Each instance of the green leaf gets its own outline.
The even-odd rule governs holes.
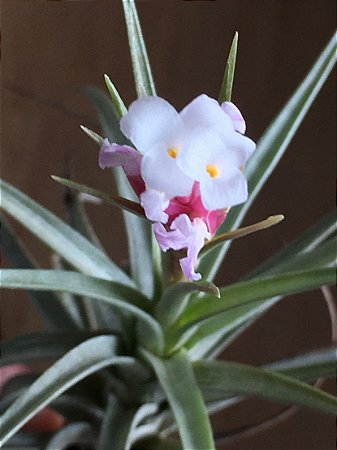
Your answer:
[[[241,228],[218,235],[206,243],[199,254],[202,255],[206,253],[210,250],[222,244],[223,242],[243,237],[250,234],[266,229],[279,223],[284,219],[284,215],[275,215],[269,217],[266,219],[252,225]]]
[[[105,74],[104,77],[105,82],[109,92],[115,108],[120,117],[124,116],[126,114],[127,110],[127,109],[116,88],[110,79],[108,75]]]
[[[74,347],[78,345],[82,342],[94,336],[96,333],[85,331],[78,331],[74,330],[71,332],[40,332],[22,336],[19,336],[1,343],[1,355],[0,366],[4,366],[16,363],[30,363],[36,361],[55,359],[59,358]]]
[[[200,391],[196,382],[190,362],[185,351],[182,350],[168,358],[161,359],[146,351],[143,351],[144,356],[154,368],[160,383],[166,394],[176,420],[184,449],[215,449],[212,432],[207,413]]]
[[[241,395],[256,396],[283,403],[290,404],[295,404],[315,409],[327,414],[337,414],[337,398],[311,386],[290,377],[276,373],[270,370],[263,369],[241,364],[228,362],[202,361],[194,362],[193,368],[195,376],[200,387],[204,393],[214,392],[216,395],[232,393]]]
[[[236,59],[237,55],[238,37],[238,32],[236,32],[233,39],[230,50],[225,69],[224,77],[222,83],[218,100],[220,104],[226,101],[231,101],[233,84],[234,78]]]
[[[335,236],[325,241],[314,249],[294,256],[290,259],[274,267],[272,267],[264,272],[264,276],[276,273],[283,273],[298,270],[311,270],[316,268],[331,267],[336,266],[337,258],[336,250],[337,248],[337,237]]]
[[[95,189],[82,184],[80,184],[71,180],[52,175],[51,178],[55,181],[59,183],[72,189],[76,189],[78,191],[99,199],[105,202],[141,217],[146,220],[143,209],[140,204],[124,198],[116,196],[111,196],[107,194]]]
[[[248,274],[244,279],[251,279],[263,273],[271,268],[279,266],[280,264],[290,260],[295,256],[315,249],[319,245],[333,234],[337,230],[336,213],[335,210],[330,212],[323,217],[316,223],[308,229],[302,234],[271,257],[269,258]]]
[[[85,204],[87,202],[93,202],[100,203],[100,202],[84,193],[76,192],[71,191],[70,186],[65,186],[63,194],[64,200],[68,215],[68,224],[72,227],[85,237],[95,245],[102,251],[104,252],[104,248],[99,240],[91,223],[86,211]]]
[[[57,217],[30,198],[9,184],[1,180],[2,204],[2,208],[28,229],[53,250],[60,255],[74,267],[83,272],[94,276],[120,282],[127,284],[131,284],[129,277],[119,268],[103,253],[99,249]]]
[[[116,346],[116,338],[111,336],[100,336],[91,339],[81,344],[68,353],[51,367],[34,382],[21,398],[15,401],[1,418],[1,440],[3,444],[20,428],[31,418],[52,401],[72,386],[97,371],[105,367],[112,365],[130,365],[134,364],[134,359],[129,357],[115,356]]]
[[[337,348],[337,344],[334,343],[328,347],[313,351],[290,358],[267,364],[265,368],[275,371],[300,380],[312,381],[321,377],[336,377]]]
[[[228,333],[232,331],[238,333],[238,327],[242,327],[241,332],[245,329],[245,324],[249,325],[258,318],[279,300],[284,295],[297,292],[301,292],[319,287],[325,284],[335,284],[335,270],[330,268],[311,271],[295,272],[286,274],[270,276],[265,278],[237,283],[221,289],[221,301],[206,297],[192,301],[183,314],[179,324],[181,328],[176,331],[177,346],[182,341],[189,350],[190,358],[197,359],[211,353],[218,353],[218,348],[222,346],[222,341],[229,338]]]
[[[115,309],[124,312],[129,312],[140,321],[144,333],[145,345],[149,344],[152,349],[159,352],[163,350],[163,338],[160,326],[145,310],[148,309],[148,299],[135,289],[121,284],[100,279],[69,271],[41,270],[19,270],[3,269],[1,275],[1,287],[6,288],[33,289],[36,290],[63,291],[85,296],[105,302]]]
[[[112,442],[114,446],[114,450],[124,450],[130,430],[132,425],[132,421],[138,407],[132,406],[125,406],[113,395],[109,395],[108,400],[108,404],[102,425],[99,439],[98,450],[107,450],[111,445]]]
[[[246,324],[251,325],[252,321],[255,321],[273,305],[281,299],[278,297],[262,301],[257,301],[231,308],[221,313],[216,314],[196,323],[195,325],[187,325],[177,332],[177,347],[184,341],[184,345],[189,351],[189,357],[193,360],[203,357],[208,357],[217,350],[224,340],[229,340],[232,333],[237,335],[237,330]]]
[[[120,117],[108,95],[100,89],[94,86],[85,86],[83,90],[85,94],[95,106],[100,124],[105,137],[108,137],[110,142],[114,143],[123,144],[129,144],[130,146],[130,141],[125,137],[120,128]]]
[[[57,412],[63,416],[64,416],[66,420],[73,421],[85,421],[91,423],[95,425],[101,423],[104,416],[104,413],[101,407],[97,405],[95,401],[90,397],[91,392],[89,391],[87,396],[78,393],[65,393],[61,396],[56,399],[51,403],[51,407]],[[76,390],[76,387],[73,388]]]
[[[219,289],[212,283],[187,283],[183,282],[181,283],[173,284],[166,289],[160,299],[156,307],[155,315],[162,325],[167,328],[171,326],[181,314],[186,307],[189,298],[189,294],[196,291],[208,293],[216,297],[220,298]]]
[[[83,422],[77,422],[66,425],[51,438],[48,443],[44,450],[53,450],[58,449],[62,450],[76,445],[76,447],[80,445],[83,448],[90,448],[95,445],[95,435],[94,431],[92,427],[89,423]]]
[[[222,302],[209,298],[197,299],[185,309],[181,323],[185,324],[208,317],[211,315],[221,312],[256,301],[262,301],[277,296],[301,292],[321,287],[323,285],[332,285],[335,281],[335,271],[333,268],[291,272],[283,274],[277,274],[258,279],[236,283],[220,289]]]
[[[123,211],[127,234],[132,277],[143,292],[149,296],[152,296],[154,291],[154,261],[151,256],[152,244],[152,237],[151,224],[127,212]],[[87,94],[95,105],[97,110],[102,128],[105,135],[109,138],[110,142],[120,143],[132,145],[121,132],[119,124],[120,118],[113,105],[110,99],[98,89],[92,88],[86,90]],[[118,167],[113,170],[119,195],[124,198],[134,201],[136,197],[128,181],[122,168]]]
[[[101,146],[103,144],[104,138],[99,135],[88,128],[82,125],[80,125],[80,128],[97,144]]]
[[[336,35],[334,35],[315,63],[311,70],[290,99],[258,142],[257,149],[247,164],[246,172],[250,194],[248,199],[243,205],[232,208],[229,213],[226,220],[219,230],[220,234],[239,227],[252,204],[283,155],[317,95],[335,65],[337,44]],[[199,269],[205,278],[212,280],[229,248],[232,241],[228,241],[220,248],[214,249],[202,258]]]
[[[128,35],[129,44],[131,56],[136,89],[139,97],[144,96],[154,96],[156,95],[154,82],[148,57],[136,8],[135,2],[132,0],[123,0],[123,4],[124,12]]]
[[[79,316],[77,313],[76,305],[72,305],[75,307],[76,321],[69,312],[69,308],[52,293],[48,294],[41,292],[28,291],[29,295],[33,303],[41,315],[42,318],[48,326],[49,328],[58,329],[74,329],[78,328],[81,321]],[[19,268],[32,269],[36,267],[36,263],[22,243],[15,234],[7,220],[2,215],[1,220],[1,238],[0,243],[1,249],[6,257],[8,262],[15,268]],[[50,300],[49,304],[46,302]]]
[[[145,422],[153,416],[158,412],[158,405],[155,403],[143,403],[138,409],[134,415],[128,435],[128,436],[124,450],[131,450],[136,442],[144,436],[152,434],[156,431],[159,432],[159,426],[155,424],[147,423],[149,424],[140,425]]]
[[[329,347],[320,349],[287,359],[267,364],[262,367],[264,369],[270,369],[281,374],[304,381],[309,382],[313,381],[321,377],[335,377],[337,356],[335,343]],[[204,399],[207,403],[208,410],[210,414],[220,411],[244,400],[244,396],[236,396],[230,393],[226,393],[221,390],[212,389],[205,384],[203,390],[203,395]],[[195,365],[199,363],[196,361]]]

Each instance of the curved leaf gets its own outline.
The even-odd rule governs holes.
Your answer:
[[[124,450],[129,433],[132,425],[132,421],[137,409],[135,406],[128,406],[122,405],[120,401],[114,396],[110,395],[108,399],[108,404],[102,425],[99,438],[98,450],[107,450],[113,441],[114,446],[114,450]]]
[[[195,380],[190,362],[185,351],[183,349],[169,358],[160,359],[146,351],[141,352],[153,367],[162,386],[166,394],[176,420],[183,446],[187,449],[215,449],[210,425],[205,405],[202,399],[200,391]]]
[[[184,310],[188,301],[188,294],[196,291],[208,293],[216,297],[220,298],[219,289],[212,283],[183,283],[185,282],[171,285],[163,293],[156,307],[155,314],[157,318],[165,327],[169,327],[175,322],[176,318],[180,316],[182,311]]]
[[[70,311],[58,297],[51,293],[28,291],[29,295],[34,305],[40,313],[42,318],[49,327],[53,329],[78,329],[82,321],[77,309],[75,302],[71,302],[70,298],[72,315]],[[18,238],[5,218],[1,215],[1,236],[0,245],[4,255],[13,268],[33,269],[37,265],[26,249],[23,244]],[[50,303],[46,304],[49,299]]]
[[[256,396],[288,404],[295,404],[312,408],[327,414],[337,414],[337,398],[311,386],[290,377],[276,373],[270,370],[258,368],[242,364],[227,362],[203,361],[199,361],[193,364],[194,373],[198,383],[203,392],[215,392],[217,395],[221,393],[225,394],[232,393],[251,396]]]
[[[337,344],[335,343],[328,347],[313,351],[290,358],[267,364],[265,367],[271,370],[279,372],[291,377],[302,380],[311,381],[321,377],[335,377],[336,373],[337,351]]]
[[[73,330],[72,332],[44,332],[34,333],[27,335],[19,336],[9,340],[1,342],[1,354],[0,367],[16,363],[28,363],[36,361],[61,358],[67,352],[84,341],[100,333]],[[107,334],[103,332],[100,334]]]
[[[259,141],[255,153],[249,161],[245,172],[248,180],[250,194],[248,199],[242,206],[238,206],[231,209],[226,220],[218,231],[220,234],[239,227],[247,212],[253,203],[258,194],[280,160],[316,97],[333,68],[336,60],[336,52],[337,46],[336,33],[334,35],[296,91],[275,119]],[[204,277],[212,280],[229,248],[232,241],[228,241],[220,248],[214,249],[202,258],[199,268]]]
[[[76,422],[67,425],[55,434],[48,443],[44,450],[65,450],[71,446],[77,445],[86,446],[90,447],[94,445],[96,440],[94,431],[91,425],[85,422]]]
[[[1,287],[6,288],[31,289],[38,290],[63,291],[86,296],[105,302],[115,308],[119,310],[128,312],[140,320],[143,329],[144,345],[149,345],[155,351],[161,352],[163,345],[163,338],[160,326],[146,311],[148,307],[148,300],[140,293],[134,289],[121,284],[87,276],[76,272],[66,271],[40,270],[19,270],[3,269],[1,272]]]
[[[103,368],[112,365],[132,365],[136,361],[130,357],[126,357],[116,356],[116,338],[111,336],[100,336],[91,339],[81,344],[72,350],[59,360],[34,382],[30,387],[20,398],[15,401],[1,418],[1,442],[3,444],[22,426],[32,417],[52,401],[76,383]]]
[[[255,269],[243,278],[246,279],[251,279],[263,273],[271,268],[275,268],[281,264],[292,259],[295,256],[313,250],[328,238],[337,231],[336,210],[330,212],[323,217],[316,223],[287,245],[282,249],[262,263]]]
[[[220,289],[221,297],[221,301],[217,301],[211,298],[197,299],[186,308],[180,323],[182,324],[202,319],[214,314],[221,312],[256,301],[262,301],[277,296],[301,292],[321,287],[323,285],[333,285],[335,282],[335,269],[331,268],[324,268],[322,269],[290,272],[283,274],[277,274],[257,279],[236,283]]]
[[[290,293],[301,292],[319,287],[325,284],[335,284],[335,269],[322,269],[314,271],[304,271],[272,276],[260,279],[237,283],[221,289],[221,302],[207,297],[191,302],[184,312],[180,321],[181,330],[176,332],[176,339],[178,343],[182,341],[189,350],[190,358],[197,359],[212,353],[216,355],[222,345],[223,339],[228,339],[231,331],[238,333],[238,326],[243,330],[282,298],[282,296]]]
[[[42,241],[80,271],[97,277],[120,282],[127,284],[131,284],[129,277],[108,258],[104,253],[73,229],[53,214],[24,194],[9,184],[1,180],[2,208],[38,237]]]

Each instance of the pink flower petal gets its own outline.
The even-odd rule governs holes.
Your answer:
[[[99,153],[99,166],[103,169],[108,167],[109,168],[120,166],[122,166],[127,176],[140,176],[140,167],[142,156],[138,151],[131,147],[126,145],[112,144],[109,143],[108,139],[105,139]]]
[[[173,221],[169,231],[160,223],[156,223],[152,226],[158,243],[163,251],[167,251],[168,249],[179,250],[187,247],[187,257],[180,259],[180,265],[185,276],[191,281],[196,281],[201,279],[201,275],[195,272],[195,268],[198,260],[198,254],[205,242],[205,239],[209,239],[210,235],[204,222],[199,218],[194,219],[192,223],[187,214],[182,214]]]
[[[105,139],[99,153],[99,165],[102,169],[122,166],[125,173],[133,189],[138,196],[145,190],[145,184],[140,174],[140,169],[142,156],[138,151],[131,147],[126,145],[112,144],[109,143],[108,139]]]

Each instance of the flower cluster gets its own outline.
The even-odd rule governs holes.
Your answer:
[[[189,280],[199,280],[202,276],[195,271],[199,251],[214,234],[226,217],[229,207],[244,202],[247,198],[247,183],[242,169],[255,148],[254,142],[245,136],[245,122],[238,108],[231,101],[221,104],[205,95],[200,95],[189,104],[179,113],[166,101],[159,97],[143,97],[132,103],[126,115],[121,119],[120,126],[122,131],[135,147],[111,143],[106,138],[100,150],[99,163],[101,168],[122,166],[131,185],[139,198],[147,218],[153,222],[153,229],[158,243],[162,251],[187,249],[187,256],[179,260],[182,270]]]

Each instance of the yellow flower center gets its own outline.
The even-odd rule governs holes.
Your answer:
[[[212,164],[208,164],[206,167],[206,170],[211,178],[217,178],[219,175],[219,168]]]
[[[171,148],[167,150],[168,155],[172,158],[175,159],[176,159],[177,155],[179,151],[177,148]]]

